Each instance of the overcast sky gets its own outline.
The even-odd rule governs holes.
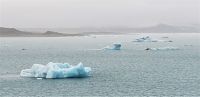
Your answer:
[[[196,24],[200,22],[200,0],[0,0],[0,26],[9,27],[50,27],[48,28],[55,27],[138,27],[154,25],[160,23],[164,23],[176,25],[181,25]]]

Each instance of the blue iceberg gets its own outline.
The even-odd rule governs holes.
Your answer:
[[[34,65],[30,68],[32,69],[25,69],[21,71],[20,76],[24,77],[28,77],[45,78],[61,78],[78,77],[86,77],[90,76],[91,68],[89,67],[84,67],[82,63],[80,62],[78,65],[74,66],[71,65],[67,63],[55,63],[51,62],[46,65],[38,64],[32,64]]]

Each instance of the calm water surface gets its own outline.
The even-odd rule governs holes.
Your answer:
[[[200,96],[200,34],[187,34],[183,33],[181,34],[142,34],[105,36],[87,37],[44,37],[0,38],[0,96],[73,96]],[[30,68],[35,63],[46,64],[49,62],[67,62],[73,65],[75,65],[81,62],[86,66],[92,67],[92,76],[87,78],[78,78],[56,79],[48,79],[38,80],[34,78],[23,78],[19,76],[21,70],[23,69]],[[141,43],[131,42],[131,41],[138,37],[148,35],[153,38],[167,40],[171,40],[174,42]],[[113,43],[114,42],[122,42],[122,50],[118,51],[111,51],[89,50],[92,49],[99,49]],[[163,51],[145,51],[144,49],[148,47],[164,47],[169,46],[179,47],[181,50]],[[164,36],[168,36],[170,38],[161,38]]]

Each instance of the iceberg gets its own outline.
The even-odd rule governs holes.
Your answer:
[[[163,40],[153,39],[148,36],[144,37],[143,37],[135,39],[133,42],[173,42],[171,40],[167,41],[168,40]]]
[[[148,36],[144,37],[138,38],[133,42],[157,42],[157,40],[153,40]]]
[[[158,48],[147,48],[144,50],[179,50],[179,48],[177,47],[162,47]]]
[[[121,44],[119,43],[114,43],[110,46],[107,46],[102,49],[104,50],[120,50],[121,48]]]
[[[91,68],[89,67],[84,67],[82,63],[80,62],[78,65],[74,66],[71,65],[67,63],[56,63],[50,62],[46,65],[38,64],[33,64],[33,66],[29,69],[25,69],[21,71],[20,76],[24,77],[28,77],[43,78],[61,78],[78,77],[86,77],[90,76]]]

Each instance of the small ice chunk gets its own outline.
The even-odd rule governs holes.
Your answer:
[[[121,44],[119,43],[114,43],[110,46],[107,46],[102,49],[104,50],[120,50],[121,48]]]
[[[35,77],[35,73],[34,75],[33,70],[29,69],[25,69],[21,71],[20,76],[25,77]]]
[[[179,48],[177,47],[162,47],[158,48],[147,48],[144,50],[179,50]]]
[[[38,80],[42,80],[44,78],[37,78]]]

